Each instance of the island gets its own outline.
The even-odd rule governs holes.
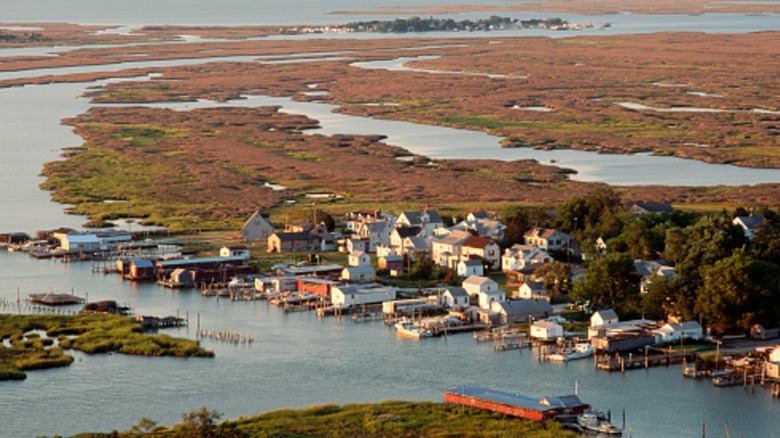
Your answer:
[[[0,380],[23,380],[27,377],[25,371],[45,369],[68,366],[73,362],[73,357],[67,354],[65,350],[72,349],[89,354],[108,353],[117,353],[146,356],[199,357],[214,357],[213,353],[202,348],[196,341],[175,338],[162,334],[150,335],[144,334],[142,323],[128,316],[104,314],[62,315],[24,315],[0,314],[0,337],[4,345],[0,350]]]

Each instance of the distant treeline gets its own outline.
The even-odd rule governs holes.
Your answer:
[[[0,42],[36,42],[49,40],[40,33],[25,33],[22,35],[9,34],[0,32]]]
[[[358,32],[402,33],[409,32],[450,31],[500,30],[505,29],[532,28],[548,28],[569,24],[564,20],[558,18],[519,20],[507,17],[492,16],[486,19],[470,20],[462,20],[458,21],[448,18],[429,18],[413,17],[408,19],[398,18],[393,20],[381,21],[377,20],[354,22],[344,25],[345,28]]]

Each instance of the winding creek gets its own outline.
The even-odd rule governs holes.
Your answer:
[[[182,414],[206,405],[231,418],[283,407],[299,407],[323,403],[373,402],[388,399],[441,400],[443,390],[454,384],[481,385],[539,396],[571,393],[578,382],[582,399],[616,415],[624,409],[632,437],[699,437],[703,421],[710,436],[721,436],[725,422],[732,435],[770,437],[780,431],[780,404],[763,389],[715,388],[707,381],[683,380],[679,366],[618,374],[597,373],[589,360],[564,365],[539,362],[534,351],[495,352],[490,344],[476,344],[469,335],[414,341],[399,338],[380,322],[358,324],[342,319],[319,319],[311,313],[287,313],[264,302],[234,302],[203,297],[194,291],[174,291],[153,285],[124,282],[114,275],[92,274],[89,264],[66,264],[0,252],[0,312],[31,311],[16,306],[17,294],[72,290],[93,300],[112,299],[135,308],[136,314],[189,315],[191,327],[168,330],[171,335],[194,338],[196,317],[203,329],[239,331],[254,336],[254,344],[231,345],[205,339],[202,345],[215,351],[215,359],[147,358],[73,353],[77,361],[67,368],[29,373],[27,381],[0,383],[0,438],[128,429],[144,416],[169,425],[179,420]],[[490,158],[510,160],[532,158],[578,170],[577,179],[624,184],[658,183],[688,185],[779,183],[778,171],[718,166],[665,157],[599,155],[576,151],[543,151],[499,148],[498,138],[475,132],[333,114],[332,106],[264,96],[247,96],[242,100],[219,104],[207,101],[160,105],[181,110],[218,105],[280,105],[283,110],[305,114],[321,121],[320,133],[385,134],[387,142],[433,158]],[[85,219],[63,214],[63,207],[50,202],[48,194],[38,189],[41,164],[58,158],[62,147],[79,145],[83,140],[58,121],[85,112],[91,105],[80,96],[86,88],[105,84],[105,80],[92,83],[38,85],[0,89],[0,192],[5,205],[0,211],[0,231],[33,231],[64,226],[78,228]],[[90,71],[138,67],[143,69],[214,61],[210,60],[177,60],[165,65],[142,60],[126,65],[80,67]],[[106,22],[104,15],[81,20],[68,18],[86,8],[87,0],[77,0],[71,13],[62,9],[58,1],[45,13],[62,13],[61,20]],[[297,0],[281,15],[300,18],[302,10],[316,9],[311,2]],[[3,18],[25,20],[20,0],[12,0]],[[207,17],[205,9],[191,8],[179,17],[192,23]],[[64,73],[50,69],[2,74],[4,78],[31,75]],[[666,26],[668,21],[645,27],[633,16],[618,16],[611,21],[636,20],[639,31]],[[154,22],[148,16],[130,15],[110,22]],[[745,23],[718,19],[709,25],[730,29]],[[778,28],[777,17],[758,17],[746,19],[770,21]],[[686,19],[697,23],[698,17],[678,17],[677,26]],[[165,2],[160,17],[165,16],[171,3]],[[229,1],[230,9],[246,2]],[[248,18],[235,16],[236,23]],[[345,0],[337,5],[354,5]]]

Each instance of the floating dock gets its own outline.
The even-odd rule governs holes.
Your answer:
[[[27,300],[33,303],[51,306],[64,306],[69,305],[82,304],[86,302],[85,298],[80,297],[70,294],[60,294],[49,292],[50,293],[34,294],[27,295]]]

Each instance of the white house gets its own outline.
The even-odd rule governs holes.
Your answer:
[[[505,234],[506,226],[499,221],[489,219],[488,215],[483,212],[475,212],[468,215],[465,220],[453,226],[452,229],[468,230],[472,231],[478,236],[488,237],[494,240],[499,241],[503,239]]]
[[[656,343],[665,343],[676,342],[682,339],[700,340],[703,336],[703,328],[695,321],[687,321],[680,324],[674,323],[668,323],[658,329],[652,331],[656,337]]]
[[[574,247],[574,238],[569,234],[553,229],[535,227],[524,233],[524,238],[525,244],[530,245],[548,250],[568,250]]]
[[[536,282],[531,281],[527,281],[520,286],[518,290],[518,297],[522,299],[544,299],[550,302],[550,296],[544,288],[544,283],[540,281]]]
[[[493,290],[491,291],[482,291],[478,293],[478,304],[480,308],[485,309],[491,309],[494,303],[500,303],[506,301],[506,296],[503,290]]]
[[[245,260],[250,260],[250,249],[243,245],[235,245],[233,246],[225,246],[220,248],[220,257],[239,257]]]
[[[274,226],[268,214],[262,213],[258,210],[246,221],[242,227],[242,238],[244,242],[259,241],[266,241],[274,232]]]
[[[563,336],[563,327],[555,321],[547,320],[539,320],[533,322],[531,326],[531,337],[533,338],[547,340],[553,340]]]
[[[481,260],[477,259],[461,259],[458,263],[456,268],[458,276],[462,277],[477,276],[481,276],[485,273],[483,267]]]
[[[371,266],[371,260],[370,255],[363,251],[357,251],[349,254],[348,261],[348,265],[352,267],[362,267]]]
[[[61,237],[60,242],[61,248],[66,251],[77,252],[92,252],[100,250],[101,244],[97,235],[90,233],[82,234],[70,233]]]
[[[397,226],[403,225],[411,227],[415,226],[419,227],[428,234],[433,234],[435,230],[444,227],[443,221],[437,210],[425,210],[423,211],[405,211],[400,214],[396,222]]]
[[[498,290],[498,284],[493,280],[487,277],[479,276],[471,276],[462,281],[462,286],[470,296],[475,296],[482,292],[490,292]]]
[[[366,304],[376,304],[394,300],[396,299],[396,289],[391,287],[374,284],[362,285],[353,285],[334,286],[331,290],[331,299],[333,306],[341,308]]]
[[[450,267],[450,259],[459,259],[461,252],[461,245],[472,236],[468,231],[463,231],[455,230],[444,236],[434,236],[431,240],[432,259],[438,266]]]
[[[460,287],[449,287],[445,289],[442,295],[442,301],[446,308],[452,308],[460,306],[469,304],[469,296],[465,289]]]
[[[515,271],[519,271],[531,265],[547,263],[551,263],[553,259],[545,250],[532,245],[516,244],[511,247],[506,249],[501,258],[501,267],[503,272]]]
[[[393,229],[393,225],[390,221],[382,220],[381,221],[369,222],[365,222],[360,225],[358,229],[357,234],[360,238],[368,241],[368,252],[375,252],[377,246],[389,246],[391,241],[390,235]]]
[[[590,319],[590,327],[596,327],[603,326],[617,323],[619,320],[618,316],[613,309],[606,309],[594,312]]]
[[[489,262],[489,269],[497,269],[500,267],[501,259],[501,250],[497,243],[488,237],[474,236],[472,235],[462,243],[460,250],[461,257],[478,257]]]
[[[369,281],[373,280],[376,276],[376,270],[371,266],[364,266],[358,267],[350,266],[344,268],[341,273],[341,279],[346,281],[363,282]]]

